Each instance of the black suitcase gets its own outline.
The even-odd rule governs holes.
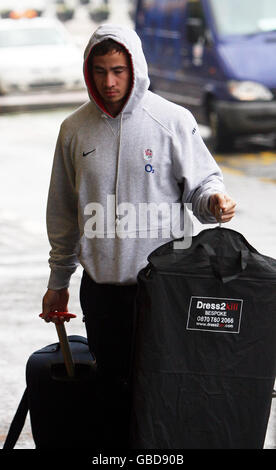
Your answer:
[[[86,449],[90,451],[105,448],[119,448],[121,436],[118,423],[115,418],[120,411],[123,395],[118,385],[104,377],[100,377],[97,372],[96,358],[89,351],[87,339],[79,335],[66,336],[64,325],[57,325],[60,342],[48,345],[35,352],[29,357],[26,367],[26,380],[27,386],[10,427],[3,449],[9,450],[14,448],[25,422],[26,415],[29,410],[33,438],[37,449]]]
[[[156,250],[148,257],[149,263],[138,275],[136,346],[134,368],[132,434],[132,448],[161,449],[255,449],[263,448],[269,416],[276,370],[276,260],[258,253],[241,234],[230,229],[216,228],[203,231],[193,238],[191,247],[186,249],[174,249],[174,242],[169,242]]]

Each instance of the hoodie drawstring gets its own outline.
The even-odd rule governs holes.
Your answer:
[[[117,158],[116,176],[115,189],[115,223],[117,224],[119,220],[118,217],[118,194],[119,176],[120,158],[121,150],[122,132],[122,128],[123,114],[122,112],[120,117],[119,136],[119,140]]]

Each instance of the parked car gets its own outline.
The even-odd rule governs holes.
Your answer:
[[[55,19],[43,18],[34,18],[32,19],[21,19],[17,20],[5,19],[0,20],[0,94],[8,94],[16,92],[29,92],[41,90],[75,90],[84,88],[82,69],[83,60],[81,51],[74,42],[61,22]]]
[[[3,18],[10,18],[28,17],[41,16],[46,9],[46,0],[0,0],[0,16]]]
[[[138,0],[136,16],[136,29],[141,38],[148,63],[152,89],[167,98],[190,109],[201,123],[209,123],[215,148],[222,150],[231,148],[237,136],[244,135],[272,133],[276,131],[276,0],[186,0]]]

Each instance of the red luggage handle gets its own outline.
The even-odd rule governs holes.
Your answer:
[[[55,324],[58,335],[63,356],[66,369],[69,377],[73,378],[75,374],[75,370],[74,363],[67,336],[64,324],[64,321],[56,321]],[[50,312],[46,315],[51,318],[55,316],[60,317],[67,319],[76,318],[76,315],[68,312]],[[39,316],[43,319],[44,315],[42,312]]]
[[[60,317],[64,317],[66,319],[76,318],[76,315],[68,312],[53,311],[53,312],[46,313],[49,318],[53,318],[55,316]],[[42,318],[43,318],[45,314],[41,313],[39,316]],[[60,321],[55,324],[62,324],[63,322],[64,321]]]

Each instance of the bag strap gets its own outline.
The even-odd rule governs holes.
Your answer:
[[[226,274],[222,275],[219,261],[219,257],[211,245],[207,243],[201,243],[197,246],[203,247],[209,257],[211,266],[213,270],[215,276],[219,279],[224,283],[226,283],[230,281],[238,278],[242,272],[246,269],[247,265],[248,257],[248,251],[244,250],[240,251],[239,259],[237,261],[233,266],[233,272]]]
[[[3,450],[9,450],[13,449],[19,437],[24,426],[26,417],[29,409],[27,387],[24,392],[16,412],[9,429],[6,439],[4,443]]]

